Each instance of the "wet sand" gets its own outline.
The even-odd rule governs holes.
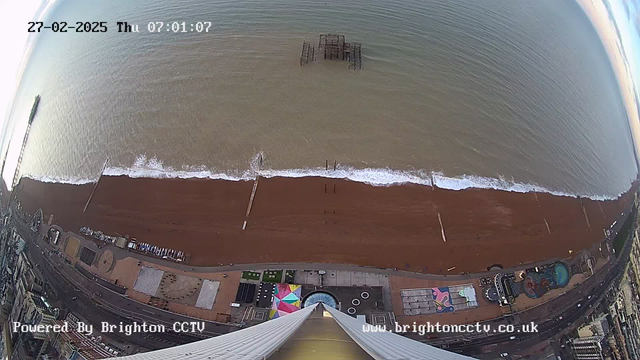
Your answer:
[[[597,201],[544,194],[520,193],[480,189],[456,191],[413,185],[377,187],[350,181],[311,177],[302,179],[284,178],[260,179],[246,230],[241,230],[254,182],[193,179],[137,179],[105,176],[100,182],[85,214],[83,210],[93,186],[45,183],[23,178],[18,187],[17,197],[26,211],[33,212],[41,206],[46,218],[53,212],[55,224],[76,233],[82,225],[101,230],[108,234],[127,234],[144,242],[185,251],[189,256],[188,263],[197,266],[277,262],[319,262],[353,264],[446,275],[448,268],[456,267],[450,274],[485,271],[488,265],[497,264],[507,267],[559,257],[569,257],[603,239],[603,232],[634,199],[631,191],[615,201]],[[438,212],[445,230],[446,242],[442,239]]]

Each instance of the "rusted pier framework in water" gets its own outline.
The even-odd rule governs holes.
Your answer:
[[[336,60],[349,61],[349,69],[362,69],[361,48],[361,43],[347,43],[345,40],[345,36],[340,34],[321,34],[319,37],[318,51],[322,54],[324,60]],[[301,66],[315,60],[315,48],[308,42],[304,40],[300,61]]]
[[[300,65],[308,64],[309,62],[314,61],[316,60],[315,55],[315,48],[310,42],[304,41],[303,43],[301,55],[300,60]]]

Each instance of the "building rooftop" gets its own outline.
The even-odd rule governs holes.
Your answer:
[[[53,316],[54,314],[51,312],[50,307],[42,298],[40,295],[34,293],[30,293],[30,296],[35,305],[38,310],[47,315]]]

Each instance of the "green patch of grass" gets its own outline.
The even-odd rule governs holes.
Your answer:
[[[242,274],[242,278],[249,280],[260,280],[261,273],[257,272],[249,271],[243,271]]]
[[[631,213],[628,217],[626,221],[623,225],[621,229],[613,241],[613,247],[616,254],[619,254],[622,250],[628,237],[635,219],[638,210],[634,207]]]
[[[264,282],[273,283],[280,283],[282,282],[283,270],[265,270],[264,273],[262,281]]]

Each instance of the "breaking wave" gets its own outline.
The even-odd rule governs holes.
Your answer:
[[[77,185],[82,185],[95,182],[96,179],[83,178],[77,177],[67,177],[45,176],[39,176],[31,175],[27,174],[27,175],[22,176],[28,178],[42,182],[49,183],[57,183]]]
[[[109,176],[125,176],[133,178],[202,179],[211,179],[233,181],[246,181],[253,180],[258,175],[265,178],[282,177],[294,178],[313,177],[319,177],[349,180],[368,184],[374,186],[389,186],[407,184],[414,184],[437,187],[442,189],[459,190],[472,188],[485,189],[493,189],[521,193],[533,192],[546,193],[559,196],[578,197],[585,197],[595,200],[609,200],[617,198],[620,194],[616,197],[585,194],[573,194],[550,190],[542,186],[515,182],[501,178],[490,178],[471,175],[464,175],[456,177],[450,177],[438,172],[434,172],[423,170],[404,171],[385,168],[371,168],[357,169],[352,167],[338,166],[334,171],[332,165],[329,170],[322,168],[290,169],[261,169],[265,158],[263,153],[258,153],[249,162],[250,168],[246,170],[224,172],[211,170],[204,166],[184,166],[180,169],[176,169],[170,166],[165,166],[162,161],[154,157],[149,159],[143,155],[139,155],[131,167],[107,167],[102,175]],[[26,177],[45,182],[76,184],[84,184],[94,182],[98,179],[52,177],[24,175]]]
[[[170,166],[165,166],[162,161],[154,157],[150,159],[143,155],[139,155],[131,167],[107,167],[102,175],[109,176],[125,176],[133,178],[174,178],[187,179],[191,178],[210,179],[215,179],[233,181],[249,180],[254,178],[254,170],[249,170],[242,172],[217,172],[209,170],[204,165],[200,166],[184,166],[178,170]]]

